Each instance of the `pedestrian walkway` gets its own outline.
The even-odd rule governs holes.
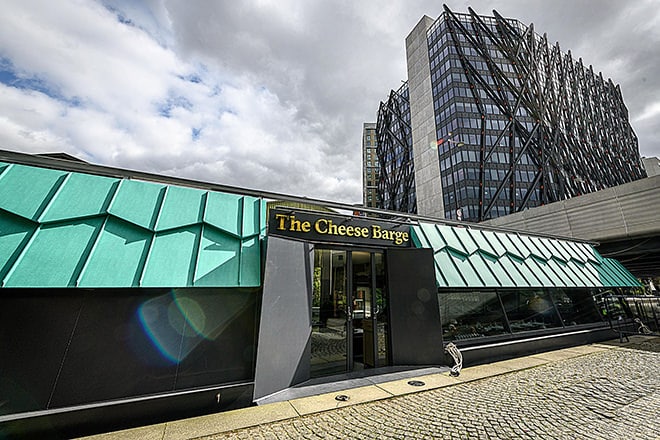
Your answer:
[[[88,437],[95,440],[134,439],[172,440],[176,439],[333,438],[359,439],[404,438],[463,438],[496,439],[534,438],[599,439],[660,439],[660,337],[632,336],[629,342],[613,341],[546,352],[490,364],[464,368],[457,378],[445,371],[339,390],[232,411]]]

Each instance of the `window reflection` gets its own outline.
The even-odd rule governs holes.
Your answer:
[[[500,293],[512,332],[516,332],[534,330],[557,327],[561,327],[562,325],[556,310],[549,296],[545,291],[539,289],[536,290],[508,291]]]
[[[457,340],[496,335],[506,333],[504,315],[496,292],[476,292],[463,292],[441,293],[439,297],[440,310],[443,327],[443,338],[447,340]]]
[[[585,288],[556,288],[552,289],[530,288],[526,289],[511,289],[457,290],[439,289],[438,297],[444,340],[448,341],[472,339],[530,331],[602,323],[610,318],[614,319],[631,317],[632,313],[626,303],[620,298],[611,297],[611,291]]]
[[[552,292],[553,298],[565,326],[603,322],[591,292],[581,289],[558,289]]]

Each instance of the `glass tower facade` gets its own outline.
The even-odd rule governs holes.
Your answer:
[[[362,147],[363,181],[363,206],[368,207],[378,207],[378,193],[377,188],[379,171],[378,166],[378,158],[376,150],[376,123],[363,123]]]
[[[416,202],[414,176],[414,163],[412,155],[412,136],[408,84],[404,83],[397,91],[391,91],[388,100],[380,103],[376,128],[378,171],[378,181],[377,188],[379,208],[410,213],[416,213]]]
[[[516,20],[501,17],[495,10],[493,17],[478,16],[471,8],[467,14],[457,14],[445,7],[444,13],[427,28],[425,42],[428,52],[428,66],[435,126],[434,143],[424,139],[414,139],[416,149],[436,149],[441,183],[443,205],[439,211],[445,218],[472,221],[482,221],[647,177],[640,160],[637,138],[632,129],[619,86],[566,53],[561,52],[558,44],[550,45],[546,38],[535,33],[533,25],[526,26]],[[398,190],[387,198],[414,200],[414,193],[400,195],[400,187],[383,185],[382,190]],[[390,149],[379,144],[379,151],[386,165],[389,159]],[[385,123],[377,127],[379,141],[390,128]],[[386,180],[389,172],[386,167],[380,181]]]

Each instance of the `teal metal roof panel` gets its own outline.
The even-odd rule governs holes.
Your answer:
[[[519,250],[515,245],[512,239],[514,235],[505,234],[501,233],[495,233],[500,242],[504,247],[509,255],[516,257],[522,260],[526,259],[525,258],[524,253]]]
[[[257,198],[155,183],[52,170],[12,164],[0,164],[0,285],[22,287],[132,287],[149,286],[168,287],[213,286],[217,287],[260,286],[261,240],[266,230],[265,201]],[[231,244],[234,257],[224,262],[212,246]]]
[[[260,278],[261,270],[261,261],[260,257],[261,253],[261,244],[257,237],[251,237],[253,238],[244,239],[241,243],[241,251],[242,259],[240,267],[240,285],[245,286],[259,286],[261,282]]]
[[[0,211],[0,221],[0,286],[6,274],[12,267],[19,255],[21,251],[37,228],[36,224],[21,217]]]
[[[498,287],[502,286],[517,287],[562,287],[566,286],[593,287],[633,287],[640,286],[639,282],[618,262],[604,258],[589,244],[548,238],[439,225],[422,222],[411,227],[414,246],[431,248],[435,251],[436,279],[439,287]],[[453,251],[457,246],[471,253],[466,257],[460,252]],[[454,244],[448,246],[446,241],[451,239],[461,241],[461,246]]]
[[[434,255],[434,268],[436,283],[438,287],[449,287],[449,283],[448,282],[444,277],[438,263],[438,260],[436,255]]]
[[[495,233],[490,231],[481,231],[483,237],[487,240],[490,245],[490,247],[494,252],[496,257],[501,257],[507,253],[507,249],[502,243],[498,237],[504,234],[499,233]]]
[[[107,211],[113,215],[149,230],[153,230],[165,190],[165,186],[147,182],[123,179]]]
[[[518,285],[515,276],[520,276],[520,273],[513,274],[508,271],[503,263],[504,259],[501,261],[493,257],[489,254],[476,253],[475,255],[479,255],[483,261],[493,274],[497,281],[497,284],[489,284],[489,286],[498,285],[504,287],[514,287]]]
[[[554,253],[552,248],[548,248],[546,243],[539,237],[525,237],[525,243],[530,250],[531,250],[532,254],[543,260],[549,260]]]
[[[130,287],[139,285],[139,281],[152,237],[150,232],[132,224],[112,217],[108,217],[89,257],[78,282],[78,287]]]
[[[437,249],[432,246],[428,241],[426,237],[423,232],[423,224],[418,225],[420,226],[412,227],[410,231],[411,239],[412,244],[417,248],[432,248],[436,253]]]
[[[621,277],[625,280],[626,284],[625,285],[629,287],[641,287],[640,282],[618,261],[614,259],[606,259],[602,259],[614,270],[618,271]]]
[[[487,260],[490,260],[490,257],[485,257],[478,253],[474,253],[467,259],[478,274],[481,282],[485,286],[500,286],[507,281],[502,280],[491,272],[491,268],[493,265],[488,263]],[[501,277],[502,273],[499,270],[498,273]]]
[[[242,230],[241,237],[248,237],[258,235],[265,225],[261,225],[261,219],[266,217],[260,215],[262,208],[262,201],[253,197],[245,196],[243,198],[243,211],[242,216],[243,220],[242,225]]]
[[[540,287],[545,286],[543,282],[537,274],[538,268],[531,264],[530,261],[526,261],[506,255],[516,268],[527,281],[526,287]]]
[[[616,260],[612,259],[603,259],[602,263],[596,267],[600,267],[600,273],[605,272],[610,279],[622,286],[633,287],[639,287],[639,281]]]
[[[75,173],[69,173],[62,185],[38,220],[43,223],[93,216],[105,213],[108,205],[119,183],[118,179]]]
[[[155,235],[150,250],[140,284],[143,287],[190,286],[196,258],[196,242],[199,236],[199,226],[191,226]]]
[[[566,251],[562,245],[562,241],[558,240],[548,240],[549,247],[553,250],[553,258],[558,261],[566,262],[570,260],[570,254]]]
[[[442,250],[446,247],[446,243],[435,225],[422,223],[420,225],[422,234],[418,234],[426,240],[424,240],[430,248],[431,247],[436,252]]]
[[[468,255],[472,255],[474,253],[479,250],[479,246],[474,240],[471,235],[466,228],[461,228],[455,227],[457,228],[450,228],[454,233],[459,240]]]
[[[533,257],[527,260],[529,264],[533,266],[537,266],[539,270],[534,272],[538,278],[543,282],[545,286],[550,287],[556,286],[559,287],[565,287],[567,283],[553,271],[551,267],[545,260]]]
[[[552,258],[546,261],[546,263],[555,274],[560,277],[563,283],[567,287],[575,287],[582,286],[579,279],[575,275],[569,268],[569,267],[565,261]]]
[[[566,262],[562,264],[565,271],[572,280],[574,280],[577,286],[584,287],[590,286],[582,271],[583,264],[571,259]]]
[[[480,253],[484,253],[488,254],[493,257],[497,258],[499,256],[497,251],[491,246],[489,241],[486,236],[483,232],[478,230],[466,229],[470,235],[474,242],[478,247]]]
[[[578,250],[580,252],[584,255],[585,261],[600,262],[603,257],[590,245],[586,243],[581,243],[575,242],[571,244],[573,244]]]
[[[580,250],[573,242],[565,241],[566,248],[571,255],[571,258],[576,261],[583,263],[586,263],[587,259],[586,257]]]
[[[446,245],[449,248],[456,252],[460,253],[464,255],[469,255],[466,249],[452,227],[446,226],[438,226],[437,229]]]
[[[476,287],[485,286],[479,275],[466,256],[451,249],[446,250],[448,256],[452,259],[455,267],[465,282],[467,286],[474,286]]]
[[[438,284],[444,285],[448,287],[466,287],[468,286],[463,279],[459,271],[455,265],[454,260],[447,252],[445,249],[436,253],[434,259],[439,271],[442,274],[443,280],[442,284],[438,279]]]
[[[25,218],[36,221],[66,176],[65,172],[54,170],[16,165],[12,165],[5,169],[0,178],[0,208]]]
[[[607,264],[601,264],[596,266],[595,266],[598,271],[599,276],[603,285],[616,285],[625,284],[625,281],[619,277],[617,273],[611,270],[610,266]]]
[[[201,221],[207,193],[197,189],[172,186],[167,186],[155,228],[155,231],[164,231],[170,229],[196,224]]]
[[[242,237],[243,211],[243,197],[238,195],[221,193],[210,192],[207,199],[207,203],[204,215],[204,221],[209,224],[214,226],[237,237]]]
[[[576,260],[571,260],[568,264],[572,266],[573,270],[580,273],[581,278],[583,281],[583,286],[592,286],[599,287],[604,286],[601,278],[598,273],[598,270],[592,265],[588,263],[583,263]]]
[[[571,250],[573,251],[571,255],[575,261],[578,261],[582,263],[585,263],[590,260],[589,254],[585,252],[580,243],[576,243],[571,241],[567,241],[566,243]]]
[[[5,278],[4,287],[73,287],[96,235],[100,229],[102,220],[97,218],[83,220],[67,224],[63,224],[53,227],[43,227],[36,232],[23,252]]]
[[[521,264],[518,260],[506,255],[501,258],[497,260],[500,265],[505,272],[514,282],[516,286],[531,286],[537,281],[535,278],[527,279],[521,270]]]
[[[230,235],[213,227],[204,227],[201,244],[199,248],[199,252],[198,259],[194,281],[194,286],[227,286],[238,285],[240,273],[239,269],[240,265],[241,246],[240,239]]]
[[[514,234],[507,235],[507,236],[515,246],[519,253],[518,254],[522,259],[526,259],[532,254],[534,253],[534,248],[530,244],[528,238],[530,237],[518,236]]]

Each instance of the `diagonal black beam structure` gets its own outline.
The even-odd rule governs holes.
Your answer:
[[[482,221],[502,214],[495,207],[506,206],[506,214],[565,199],[646,177],[640,161],[637,139],[630,125],[619,87],[583,65],[582,60],[574,61],[570,52],[563,54],[558,44],[550,45],[546,35],[541,36],[535,33],[533,25],[525,26],[516,20],[504,18],[494,10],[494,17],[479,16],[470,8],[468,14],[453,13],[445,4],[439,25],[428,33],[429,57],[435,65],[445,65],[444,70],[433,70],[434,96],[456,87],[467,87],[470,93],[453,100],[472,109],[458,116],[454,113],[446,113],[453,103],[451,99],[436,106],[436,122],[441,126],[446,119],[477,120],[468,127],[459,125],[458,130],[465,136],[472,134],[479,140],[474,146],[462,141],[465,149],[478,148],[479,168],[478,218],[473,220]],[[444,193],[450,193],[448,211],[459,208],[465,197],[461,196],[462,184],[454,179],[452,185],[443,185]],[[519,179],[519,172],[534,174],[531,178]],[[444,174],[455,173],[457,169],[444,167]],[[440,156],[440,161],[454,154],[455,150]],[[503,152],[508,159],[505,164],[497,154]],[[505,121],[495,128],[489,121]],[[494,171],[500,177],[495,181],[491,176]],[[438,139],[447,134],[438,130]]]
[[[416,207],[412,137],[410,121],[410,109],[407,83],[405,83],[396,91],[392,90],[387,101],[380,103],[376,127],[377,143],[377,152],[379,167],[379,180],[377,188],[380,208],[410,213],[416,213]]]

